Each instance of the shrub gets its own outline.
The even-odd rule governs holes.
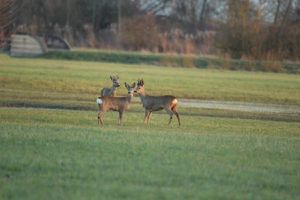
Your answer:
[[[160,43],[159,32],[155,22],[155,19],[153,15],[144,15],[140,16],[136,16],[128,18],[125,18],[122,23],[121,34],[120,36],[122,44],[125,48],[125,49],[136,50],[146,49],[154,51],[157,50],[158,47]]]

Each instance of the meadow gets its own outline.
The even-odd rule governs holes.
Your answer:
[[[143,110],[137,98],[131,109],[124,114],[124,125],[117,125],[117,113],[109,112],[104,116],[104,127],[97,126],[97,107],[95,101],[102,87],[111,85],[109,75],[118,74],[123,82],[132,82],[144,77],[147,92],[154,95],[173,94],[180,98],[205,99],[228,101],[239,101],[300,106],[300,76],[291,74],[184,68],[162,67],[139,64],[140,65],[94,62],[11,58],[4,55],[0,55],[0,188],[0,199],[298,199],[300,194],[300,115],[284,113],[260,113],[178,107],[183,124],[179,128],[175,120],[168,126],[168,116],[163,112],[154,113],[149,125],[143,124]],[[123,83],[117,94],[126,94]]]

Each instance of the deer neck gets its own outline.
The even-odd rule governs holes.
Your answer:
[[[112,85],[111,91],[112,93],[116,91],[117,87],[113,86]]]
[[[130,104],[131,102],[133,95],[134,94],[131,93],[127,94],[127,100]]]
[[[146,91],[141,91],[143,92],[139,93],[140,98],[143,103],[147,97],[146,93],[144,92]]]

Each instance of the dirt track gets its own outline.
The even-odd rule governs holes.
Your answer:
[[[269,104],[257,103],[252,103],[228,101],[219,101],[199,100],[183,99],[179,99],[180,106],[185,107],[205,108],[214,109],[234,110],[239,111],[253,112],[274,113],[286,113],[300,115],[300,106],[292,105]]]

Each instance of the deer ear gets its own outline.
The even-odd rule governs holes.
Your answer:
[[[125,87],[128,88],[128,85],[125,81]]]
[[[136,85],[135,81],[132,85],[132,86],[134,89]]]
[[[113,80],[112,76],[110,76],[110,79]]]

